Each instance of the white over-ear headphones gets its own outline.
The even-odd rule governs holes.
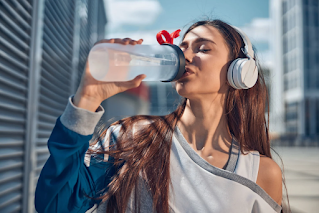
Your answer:
[[[238,58],[233,61],[230,65],[228,69],[227,76],[228,81],[231,86],[236,89],[248,89],[254,86],[257,80],[258,76],[258,69],[256,65],[254,52],[250,41],[244,32],[239,29],[239,28],[232,26],[239,34],[241,37],[245,45],[244,48],[241,49],[243,52],[248,58]]]

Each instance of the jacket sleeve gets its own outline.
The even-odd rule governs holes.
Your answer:
[[[114,171],[110,163],[106,161],[96,161],[92,160],[93,156],[86,156],[86,152],[89,146],[89,142],[92,138],[94,129],[104,112],[104,109],[100,106],[96,112],[92,112],[75,107],[72,103],[72,97],[70,97],[68,104],[64,112],[58,119],[48,141],[48,145],[50,156],[43,168],[39,177],[35,193],[35,205],[36,209],[39,213],[46,212],[44,213],[56,212],[63,213],[84,212],[92,207],[95,203],[99,203],[99,201],[87,197],[98,196],[102,194],[100,190],[106,187],[108,182]],[[84,158],[89,158],[89,164],[84,162]]]

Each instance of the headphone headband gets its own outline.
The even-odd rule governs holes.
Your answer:
[[[240,29],[238,27],[232,26],[240,35],[245,45],[243,49],[242,50],[245,55],[249,58],[255,59],[255,55],[253,49],[252,50],[252,45],[247,35]]]
[[[256,65],[255,56],[254,52],[252,48],[252,45],[249,39],[243,31],[238,28],[233,26],[234,29],[238,32],[242,39],[245,46],[241,49],[247,58],[238,58],[233,61],[230,65],[228,69],[227,75],[228,81],[231,86],[236,89],[248,89],[254,86],[257,81],[258,77],[258,69]]]

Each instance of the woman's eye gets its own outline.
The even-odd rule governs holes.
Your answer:
[[[207,51],[211,50],[206,47],[208,46],[203,44],[198,46],[198,51],[204,53],[209,52]]]
[[[199,49],[200,52],[205,52],[203,53],[210,51],[209,49]]]

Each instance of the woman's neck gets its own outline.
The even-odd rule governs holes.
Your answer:
[[[224,106],[225,96],[219,94],[214,97],[198,99],[188,99],[186,105],[185,110],[179,122],[178,121],[178,126],[182,132],[188,142],[192,144],[194,149],[198,150],[202,150],[203,148],[211,150],[227,151],[231,142],[231,135],[228,130],[227,123],[227,118],[225,113]]]

